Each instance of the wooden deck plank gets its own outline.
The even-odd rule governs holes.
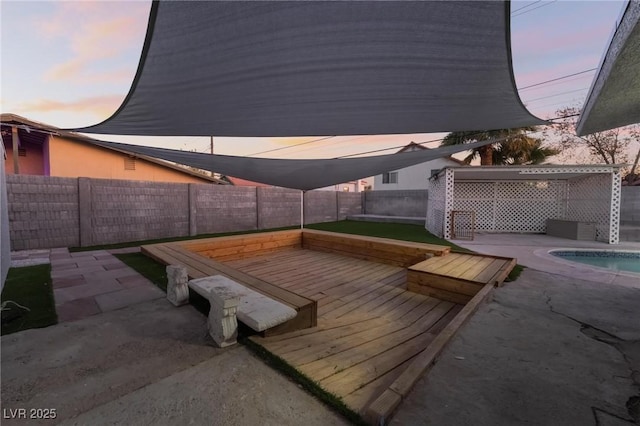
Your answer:
[[[285,270],[283,266],[283,272],[277,272],[279,285],[287,288],[299,286],[303,286],[303,281],[307,281],[311,280],[315,277],[339,279],[348,279],[344,276],[348,273],[352,274],[356,271],[361,271],[369,269],[370,265],[360,263],[357,259],[335,258],[337,259],[330,259],[324,262],[316,262],[311,266],[303,267],[305,266],[298,267],[294,262],[288,266],[294,270]]]
[[[430,272],[441,275],[447,274],[458,269],[460,266],[473,259],[473,256],[466,254],[458,254],[457,258],[452,262],[451,262],[446,265],[439,265]]]
[[[304,351],[321,341],[326,342],[334,342],[347,337],[361,333],[366,330],[377,327],[387,327],[389,323],[386,319],[367,317],[366,329],[363,329],[361,322],[353,323],[340,327],[333,328],[325,330],[320,330],[312,334],[307,334],[294,339],[281,340],[277,342],[269,342],[267,348],[277,350],[281,357],[299,351]],[[358,318],[365,319],[364,315]]]
[[[396,274],[395,274],[368,285],[354,285],[350,287],[344,287],[338,291],[335,289],[328,290],[327,293],[332,296],[338,298],[328,303],[320,303],[318,307],[318,313],[319,317],[324,317],[324,315],[341,306],[349,302],[359,298],[382,286],[399,287],[388,283],[394,281],[389,281],[389,278],[393,278]],[[347,292],[348,288],[350,288],[352,292]]]
[[[460,264],[453,270],[448,273],[448,276],[453,277],[460,277],[468,271],[476,266],[480,262],[485,258],[485,257],[472,255],[464,262]]]
[[[410,359],[402,363],[373,381],[362,387],[348,394],[342,398],[344,403],[357,412],[363,413],[364,409],[368,406],[391,385],[410,364],[413,358]]]
[[[425,286],[457,293],[470,296],[474,296],[481,289],[483,284],[470,281],[464,281],[453,278],[442,276],[436,276],[425,273],[421,273],[409,272],[407,279],[407,288],[411,291],[422,292],[415,286]]]
[[[275,257],[266,262],[253,266],[246,267],[240,265],[239,268],[251,270],[252,273],[268,273],[272,271],[297,270],[295,269],[303,270],[310,266],[343,262],[344,260],[335,256],[317,256],[315,253],[308,250],[298,249],[286,257]],[[236,268],[237,266],[232,263],[228,263]]]
[[[471,302],[461,308],[457,315],[450,321],[427,348],[415,357],[406,370],[391,384],[388,390],[397,393],[401,398],[405,397],[416,382],[434,363],[437,358],[457,331],[471,316],[483,302],[489,298],[493,288],[493,284],[487,284],[483,288],[472,300]],[[371,413],[372,415],[385,418],[390,415],[395,407],[391,406],[386,406],[386,412]],[[371,406],[377,405],[378,401],[374,401]],[[380,421],[374,417],[373,421]]]
[[[282,353],[281,356],[289,362],[298,367],[306,364],[319,365],[318,362],[325,358],[336,356],[341,353],[388,335],[392,335],[396,332],[407,329],[407,324],[399,321],[391,322],[383,319],[379,319],[374,322],[367,323],[368,327],[364,329],[361,327],[356,331],[348,335],[327,340],[317,335],[310,335],[306,340],[307,345]],[[423,307],[425,308],[419,313],[424,316],[434,309],[437,305]],[[340,366],[340,362],[334,365]]]
[[[379,335],[381,330],[377,330],[378,334],[363,334],[360,339],[353,338],[353,344],[345,343],[345,347],[336,348],[332,347],[321,353],[317,353],[316,360],[303,363],[299,361],[294,363],[301,371],[319,381],[337,373],[336,365],[341,370],[347,369],[368,359],[372,358],[397,346],[403,346],[402,343],[407,341],[426,331],[446,315],[454,305],[447,302],[441,302],[410,326],[397,328],[390,324],[389,330],[395,330],[391,333]],[[285,359],[290,359],[285,355]],[[305,361],[311,357],[306,357]],[[423,350],[424,346],[419,350]]]
[[[397,345],[384,352],[379,352],[363,361],[319,381],[321,386],[327,390],[339,394],[348,394],[372,382],[395,368],[399,363],[408,361],[420,353],[436,338],[438,334],[458,313],[459,309],[451,309],[428,330],[420,333],[415,332],[410,339],[403,341],[401,345]],[[412,335],[407,332],[406,336]]]
[[[474,281],[476,276],[483,270],[494,260],[490,257],[478,256],[479,262],[475,264],[472,268],[467,269],[464,273],[457,276],[457,278]]]
[[[436,273],[440,269],[448,267],[451,264],[457,262],[462,258],[463,258],[464,254],[460,253],[450,253],[440,257],[433,257],[419,263],[415,265],[410,266],[409,269],[422,271]]]
[[[297,229],[293,230],[275,231],[267,233],[262,233],[246,234],[222,237],[216,237],[178,242],[179,245],[191,251],[197,252],[203,250],[210,249],[213,245],[220,248],[225,247],[249,244],[259,241],[261,242],[276,241],[298,236],[301,238],[301,230]]]
[[[396,270],[390,270],[380,263],[381,268],[369,268],[364,270],[360,270],[358,274],[354,276],[355,272],[349,272],[344,274],[340,279],[328,277],[317,283],[313,282],[307,282],[300,286],[292,286],[291,288],[299,294],[307,296],[319,292],[329,292],[335,288],[343,294],[345,289],[350,292],[349,289],[355,288],[382,280],[398,271]]]
[[[492,277],[497,274],[500,269],[504,266],[504,264],[509,262],[511,260],[499,259],[494,259],[487,267],[474,278],[473,280],[484,284],[489,282]]]
[[[382,286],[374,289],[364,294],[362,294],[358,297],[333,310],[329,312],[324,313],[323,317],[328,319],[331,318],[337,318],[354,310],[358,307],[370,301],[371,300],[384,294],[388,291],[390,286]]]

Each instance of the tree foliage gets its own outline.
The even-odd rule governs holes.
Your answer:
[[[557,137],[557,141],[554,145],[555,148],[563,152],[576,152],[581,148],[585,148],[589,151],[590,160],[600,163],[611,164],[623,163],[628,161],[628,151],[631,140],[640,138],[640,130],[637,125],[626,128],[620,128],[598,132],[583,136],[577,136],[575,130],[580,113],[580,109],[576,107],[566,107],[559,110],[554,114],[558,117],[565,117],[555,122],[550,131]]]
[[[464,160],[467,164],[479,157],[482,165],[505,165],[538,164],[544,162],[548,157],[558,153],[557,149],[542,147],[542,140],[529,136],[530,132],[537,131],[533,126],[513,129],[501,129],[485,131],[466,131],[449,133],[442,141],[441,146],[448,146],[494,139],[498,140],[498,142],[474,149]]]

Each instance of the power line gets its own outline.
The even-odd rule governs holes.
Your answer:
[[[593,71],[597,70],[597,68],[593,68],[591,69],[590,69],[574,73],[541,82],[520,88],[518,88],[519,91],[534,87],[553,82],[571,77]]]
[[[335,158],[345,158],[357,156],[366,154],[375,153],[397,149],[405,147],[405,145],[398,146],[380,149],[363,152],[356,153],[338,157]],[[571,114],[573,115],[561,116],[547,119],[547,121],[551,121],[556,120],[578,116],[581,114]],[[438,138],[440,139],[435,139],[427,141],[421,142],[413,142],[419,145],[423,145],[428,143],[439,142],[444,140],[446,138]],[[536,132],[529,132],[525,134],[531,134]],[[477,134],[483,133],[483,131],[479,131]],[[474,134],[468,135],[473,136]]]
[[[534,8],[526,10],[514,15],[513,13],[512,16],[512,17],[516,17],[521,16],[525,14],[533,11],[543,7],[548,6],[556,2],[557,2],[557,0],[553,0],[553,1],[546,3],[543,4]]]
[[[527,103],[550,98],[567,94],[588,90],[588,86],[583,88],[577,89],[563,92],[552,95],[545,96],[532,99],[529,99],[525,101],[522,102]]]
[[[531,91],[536,90],[547,89],[552,86],[561,85],[582,80],[586,78],[591,78],[591,76],[587,74],[583,74],[577,76],[567,77],[561,80],[544,84],[544,85],[539,86],[524,90]],[[522,92],[523,90],[519,90]]]
[[[340,136],[337,136],[338,140],[328,142],[328,143],[320,146],[310,147],[305,148],[291,152],[287,152],[286,155],[296,154],[304,151],[305,152],[310,150],[321,149],[325,148],[330,145],[333,145],[343,143],[350,143],[355,140],[367,137],[371,137],[371,135],[365,135],[361,136],[356,136],[358,137],[350,136],[341,136],[346,139],[339,140]]]
[[[525,9],[534,5],[542,1],[543,0],[538,0],[531,3],[530,3],[517,9],[512,11],[511,13],[512,15],[519,11],[523,9]]]
[[[335,135],[333,136],[329,136],[308,141],[302,143],[296,144],[289,146],[273,149],[250,154],[247,156],[252,156],[282,150],[292,148],[292,147],[304,145],[324,140],[336,137]]]

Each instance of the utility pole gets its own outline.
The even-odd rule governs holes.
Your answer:
[[[211,155],[213,155],[213,136],[211,136]],[[214,173],[213,174],[213,170],[211,170],[211,177],[213,177]]]

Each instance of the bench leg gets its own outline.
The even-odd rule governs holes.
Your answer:
[[[208,319],[208,325],[209,333],[218,347],[224,347],[232,345],[236,343],[238,326],[236,314],[239,302],[239,298],[221,298],[214,294],[209,297],[210,305],[210,311]]]
[[[178,265],[167,265],[166,270],[168,279],[167,292],[167,299],[175,306],[180,306],[189,303],[188,277],[186,268]]]

